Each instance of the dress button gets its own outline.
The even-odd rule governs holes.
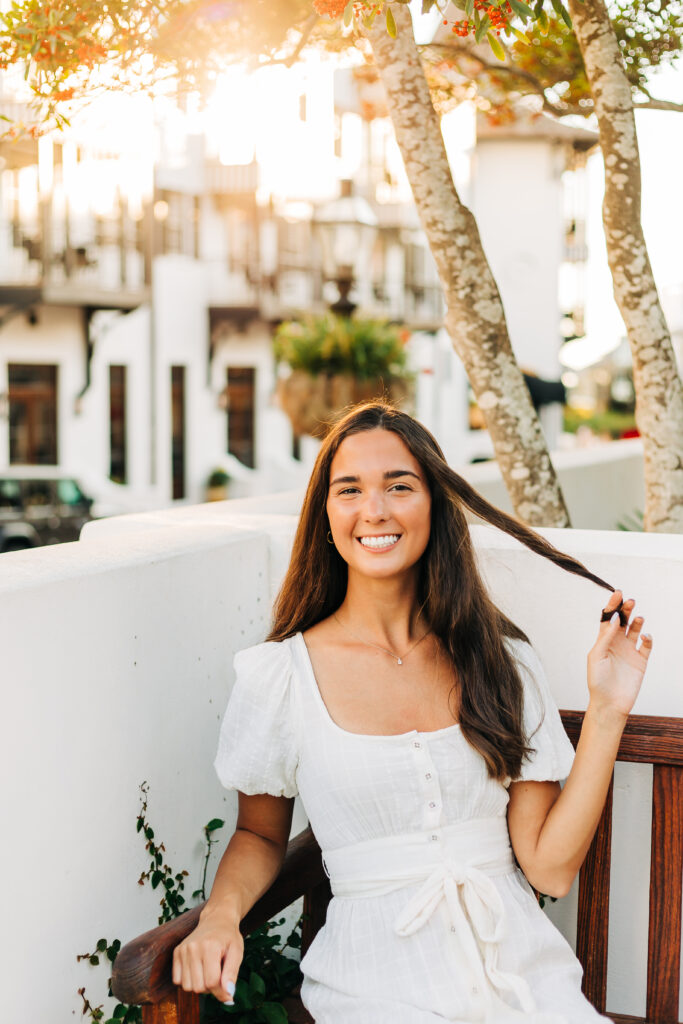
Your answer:
[[[429,807],[433,809],[436,807],[436,803],[432,801],[430,802],[429,803]]]
[[[416,749],[420,749],[421,747],[421,743],[416,741],[415,743],[414,741],[414,746]]]
[[[456,930],[455,926],[452,925],[450,928],[450,930],[451,932],[455,932]]]
[[[427,774],[426,772],[425,778],[426,780],[430,780],[432,776],[432,775],[429,771]]]
[[[477,995],[479,990],[477,986],[472,986],[472,993],[475,995]]]
[[[432,835],[431,838],[432,841],[438,841],[439,837],[438,835]]]

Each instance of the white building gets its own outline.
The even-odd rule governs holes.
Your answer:
[[[0,212],[0,469],[16,463],[58,464],[80,474],[96,493],[124,507],[158,507],[172,500],[200,500],[210,471],[222,465],[231,473],[234,497],[300,484],[315,444],[295,446],[288,420],[274,404],[273,326],[303,310],[322,310],[334,297],[334,287],[324,280],[312,218],[316,205],[336,195],[340,180],[352,178],[356,192],[370,201],[378,221],[376,237],[355,291],[360,313],[397,320],[415,332],[409,349],[418,372],[417,413],[437,435],[455,464],[492,454],[487,434],[470,426],[470,401],[464,372],[441,326],[442,302],[434,265],[422,235],[381,93],[362,71],[341,71],[316,59],[291,69],[270,69],[249,83],[232,72],[203,113],[115,98],[95,106],[67,138],[1,146]],[[473,114],[463,111],[445,121],[444,131],[458,184],[479,218],[484,244],[502,293],[520,365],[543,376],[558,377],[557,353],[560,337],[560,274],[565,252],[564,174],[593,138],[542,122],[504,134],[480,130],[476,149]],[[501,202],[498,169],[502,159],[524,185],[521,201]]]

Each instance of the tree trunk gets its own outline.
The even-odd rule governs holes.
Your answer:
[[[644,442],[646,503],[645,530],[683,533],[683,387],[678,372],[669,332],[656,289],[641,223],[641,173],[631,89],[624,68],[618,43],[604,0],[570,0],[570,12],[584,60],[598,120],[606,179],[603,214],[609,264],[613,280],[615,298],[627,330],[632,353],[636,394],[636,421]]]
[[[445,325],[464,365],[491,436],[500,469],[517,516],[532,526],[569,527],[569,516],[529,392],[513,354],[499,292],[484,253],[474,216],[462,203],[454,186],[441,131],[415,42],[409,8],[395,5],[393,9],[398,29],[397,39],[389,37],[383,19],[378,17],[368,35],[387,96],[396,135],[419,214],[437,266],[447,306]]]

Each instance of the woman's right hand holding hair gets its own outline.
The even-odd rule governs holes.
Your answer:
[[[644,621],[642,616],[633,616],[636,602],[632,599],[624,600],[621,591],[617,590],[611,596],[604,609],[605,621],[601,622],[597,639],[588,656],[588,684],[590,696],[589,710],[603,715],[608,713],[625,722],[632,709],[639,692],[653,645],[652,636],[642,632]],[[626,625],[621,624],[618,610],[622,612]]]
[[[222,1003],[231,1003],[234,997],[236,981],[244,950],[244,941],[240,931],[238,918],[219,907],[212,907],[209,901],[201,912],[198,927],[174,950],[172,975],[174,984],[189,992],[209,992]]]
[[[566,894],[587,853],[604,806],[626,721],[638,695],[653,644],[651,636],[642,632],[643,616],[632,617],[636,602],[631,599],[622,602],[622,591],[614,591],[604,609],[597,638],[588,655],[588,683],[590,698],[584,718],[573,767],[562,791],[556,782],[511,783],[508,823],[514,850],[522,869],[535,887],[551,895],[562,896]],[[623,611],[624,626],[617,612]]]
[[[239,808],[236,829],[219,864],[210,897],[200,913],[199,925],[174,950],[172,976],[174,984],[186,991],[200,993],[209,992],[223,1003],[233,1001],[238,972],[244,954],[244,942],[238,925],[254,904],[268,889],[278,874],[286,851],[291,825],[294,799],[263,794],[248,796],[239,792]]]

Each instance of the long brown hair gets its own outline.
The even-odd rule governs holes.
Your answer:
[[[485,758],[491,778],[518,778],[523,760],[531,751],[523,724],[523,690],[517,664],[504,638],[528,639],[523,632],[493,604],[479,573],[463,507],[564,569],[611,591],[615,589],[516,519],[488,503],[470,484],[449,467],[435,438],[416,419],[380,401],[356,406],[334,425],[320,449],[305,496],[288,570],[276,601],[270,639],[280,641],[309,628],[338,610],[346,594],[347,566],[335,547],[326,541],[329,524],[326,509],[332,460],[345,437],[379,428],[396,433],[422,467],[431,493],[431,535],[419,564],[417,598],[424,618],[452,661],[459,680],[459,721],[465,738]]]

